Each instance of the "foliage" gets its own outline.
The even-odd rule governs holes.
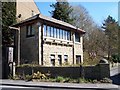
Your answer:
[[[103,79],[99,81],[102,83],[112,83],[112,80],[108,78],[103,78]]]
[[[67,1],[67,0],[62,1],[64,2],[57,0],[57,3],[50,5],[50,7],[54,8],[54,10],[50,12],[53,18],[60,20],[61,20],[68,23],[72,23],[73,19],[70,18],[70,13],[72,12],[72,8],[71,7]]]
[[[87,51],[84,51],[83,55],[84,53],[84,58],[83,56],[84,60],[83,64],[84,66],[89,65],[97,65],[99,62],[99,58],[101,57],[96,56],[95,58],[91,57]]]
[[[64,80],[65,79],[61,76],[57,76],[56,78],[56,82],[63,82]]]
[[[23,79],[27,80],[31,80],[32,79],[32,75],[25,75],[25,78]]]
[[[2,41],[3,45],[8,45],[12,43],[13,41],[13,34],[8,27],[14,24],[15,22],[16,24],[16,6],[15,2],[2,2]]]
[[[87,83],[92,81],[84,78],[79,78],[78,81],[80,83]]]
[[[113,54],[112,57],[112,61],[115,63],[119,62],[120,64],[120,55],[118,54]]]
[[[86,64],[92,64],[92,62],[93,62],[97,63],[99,59],[100,56],[102,56],[106,55],[107,44],[106,43],[106,38],[105,34],[101,29],[100,27],[96,25],[86,9],[83,6],[79,5],[77,6],[72,6],[73,10],[70,16],[72,17],[70,18],[74,18],[73,23],[73,25],[86,31],[86,34],[84,36],[83,48],[85,53],[86,53],[88,54],[84,55],[84,62],[85,60],[87,61]]]
[[[41,73],[42,72],[37,71],[37,73],[34,73],[32,77],[34,79],[46,79],[47,78],[46,75]]]
[[[107,49],[108,55],[108,60],[112,60],[110,58],[112,54],[119,53],[117,52],[118,50],[118,22],[116,22],[116,21],[113,17],[109,16],[108,16],[106,20],[105,19],[102,27],[104,30],[107,38],[107,42],[108,50]]]

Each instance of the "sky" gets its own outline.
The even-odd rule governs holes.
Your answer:
[[[101,26],[104,21],[108,16],[109,15],[113,17],[117,22],[118,20],[118,2],[69,2],[71,6],[72,4],[73,6],[76,5],[82,5],[85,9],[86,7],[86,9],[91,17],[92,17],[93,21],[99,26]],[[40,11],[43,15],[51,17],[51,13],[50,15],[49,11],[55,10],[51,7],[49,6],[53,3],[56,3],[54,2],[37,2],[36,0],[36,5],[37,5]]]

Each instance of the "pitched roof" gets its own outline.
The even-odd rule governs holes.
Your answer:
[[[58,20],[54,18],[45,16],[41,14],[38,14],[34,16],[20,22],[15,25],[16,26],[18,26],[26,22],[34,20],[39,18],[40,19],[48,21],[54,23],[59,24],[65,26],[69,28],[71,28],[75,30],[82,31],[80,32],[85,33],[85,31],[70,24],[62,21],[60,20]]]

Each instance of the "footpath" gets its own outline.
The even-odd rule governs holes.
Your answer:
[[[62,83],[48,82],[34,82],[30,81],[28,82],[20,80],[11,80],[5,79],[7,80],[0,80],[0,85],[12,86],[16,86],[29,87],[35,87],[39,88],[37,87],[44,88],[54,88],[69,89],[93,89],[97,90],[95,89],[104,90],[102,89],[107,90],[115,90],[113,89],[117,90],[120,90],[120,87],[118,85],[110,84],[93,84],[89,83],[87,84],[81,83],[83,84],[69,83]]]

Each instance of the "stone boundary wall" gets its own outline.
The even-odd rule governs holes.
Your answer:
[[[88,66],[80,67],[78,66],[74,67],[76,66],[72,67],[41,67],[43,66],[37,67],[17,67],[16,70],[16,74],[26,75],[30,74],[28,75],[32,75],[32,73],[39,71],[41,71],[39,72],[46,74],[44,73],[50,72],[50,73],[52,77],[61,76],[66,77],[77,78],[84,77],[90,79],[101,79],[107,77],[105,78],[109,78],[110,77],[110,73],[109,64],[99,64],[95,66]]]

